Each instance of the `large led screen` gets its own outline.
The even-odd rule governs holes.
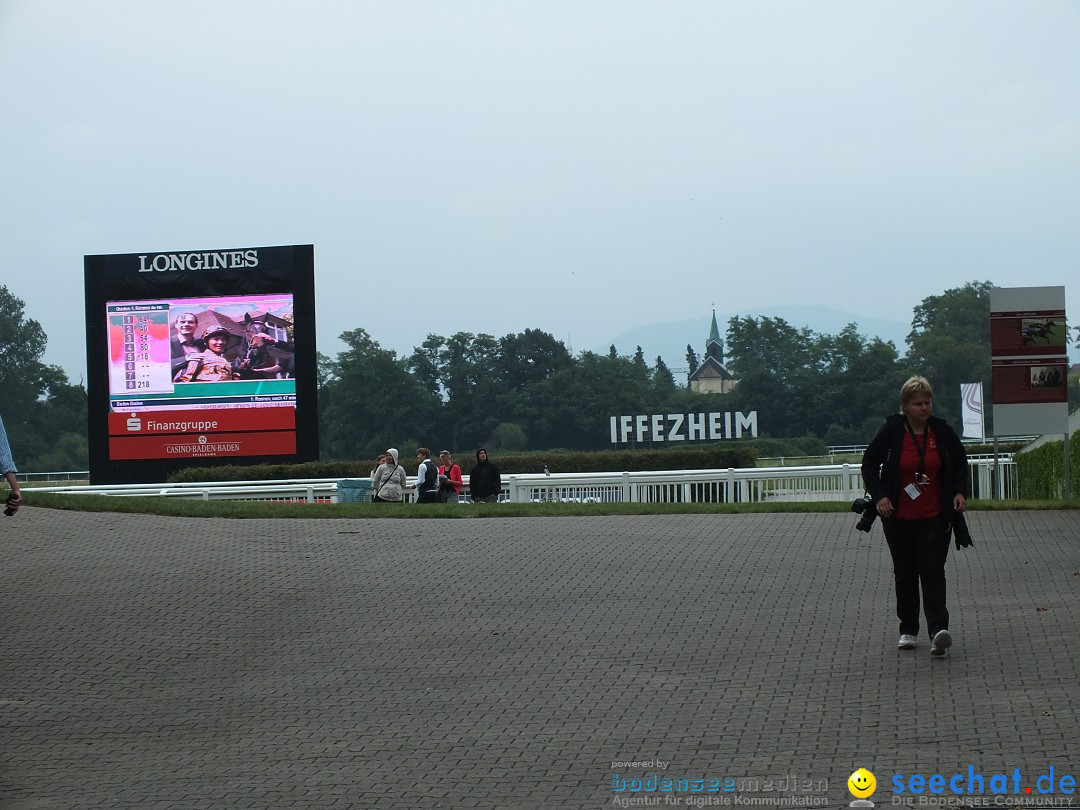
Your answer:
[[[86,257],[88,354],[91,437],[91,481],[112,483],[157,481],[186,466],[317,459],[317,433],[312,252],[310,245],[251,249]]]

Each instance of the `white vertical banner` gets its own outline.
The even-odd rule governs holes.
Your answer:
[[[985,433],[983,413],[983,387],[981,382],[961,384],[962,410],[962,434],[964,438],[973,438],[985,440]]]

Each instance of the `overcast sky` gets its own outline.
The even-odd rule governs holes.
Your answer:
[[[363,326],[385,347],[406,353],[429,333],[547,331],[581,349],[594,348],[635,326],[759,307],[817,303],[906,322],[921,299],[977,279],[1005,286],[1066,285],[1071,321],[1080,316],[1080,2],[657,0],[497,0],[444,2],[0,0],[0,277],[50,336],[46,358],[80,380],[85,370],[82,256],[96,254],[314,243],[319,351],[336,355],[341,331]]]

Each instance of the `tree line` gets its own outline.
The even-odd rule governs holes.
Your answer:
[[[976,281],[926,298],[915,308],[904,354],[891,342],[863,335],[853,323],[836,334],[820,333],[770,317],[732,317],[726,325],[725,358],[739,385],[727,394],[698,394],[674,376],[661,356],[648,361],[640,346],[632,353],[582,351],[575,356],[556,337],[536,328],[499,337],[461,332],[448,336],[432,334],[406,357],[383,347],[362,327],[341,334],[345,348],[334,359],[320,354],[318,374],[321,455],[325,459],[370,459],[388,446],[447,448],[460,455],[482,445],[509,453],[533,449],[611,450],[609,420],[612,415],[757,411],[761,436],[815,437],[830,445],[866,444],[886,414],[897,411],[899,386],[910,374],[923,374],[935,385],[935,412],[956,424],[960,417],[960,383],[983,382],[988,422],[991,416],[989,282]],[[0,285],[0,401],[17,462],[23,470],[87,469],[86,394],[83,384],[72,384],[60,368],[41,363],[47,337],[37,322],[26,318],[24,303]],[[1080,386],[1075,376],[1069,381],[1071,405],[1080,404]],[[700,354],[689,344],[685,361],[693,369],[700,361]]]
[[[86,470],[88,465],[87,434],[87,397],[83,384],[72,384],[62,368],[43,364],[41,359],[47,344],[47,336],[39,323],[25,316],[25,303],[10,292],[6,286],[0,284],[0,408],[16,464],[21,471],[41,471]]]
[[[675,378],[661,356],[647,362],[640,345],[633,354],[582,352],[573,357],[562,342],[538,329],[498,337],[482,334],[431,335],[406,358],[382,347],[362,328],[341,335],[349,348],[335,359],[321,358],[320,413],[324,455],[330,458],[370,457],[388,444],[469,448],[597,450],[610,447],[609,416],[617,415],[757,410],[762,435],[777,437],[817,437],[829,445],[866,444],[886,414],[897,411],[899,386],[913,373],[928,377],[936,388],[935,412],[955,423],[960,422],[960,383],[983,382],[987,432],[991,436],[990,282],[975,281],[924,299],[915,309],[903,355],[893,343],[861,334],[854,323],[831,335],[793,326],[781,318],[733,317],[726,326],[726,358],[739,385],[728,394],[697,394]],[[700,361],[700,354],[688,345],[686,360],[692,370]],[[1075,378],[1070,381],[1070,400],[1080,404],[1080,389]]]

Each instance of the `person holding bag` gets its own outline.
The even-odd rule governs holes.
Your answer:
[[[373,502],[386,503],[401,503],[403,499],[403,493],[407,480],[405,471],[398,463],[398,449],[391,448],[386,451],[385,461],[376,470],[373,477]]]
[[[945,567],[953,523],[965,510],[969,492],[967,455],[957,433],[943,420],[932,415],[932,389],[925,377],[913,376],[904,383],[900,392],[901,413],[889,416],[864,453],[861,470],[866,489],[882,524],[893,562],[897,615],[900,621],[899,649],[915,649],[920,627],[920,584],[922,593],[922,605],[931,641],[931,656],[942,656],[952,643],[946,599]]]

